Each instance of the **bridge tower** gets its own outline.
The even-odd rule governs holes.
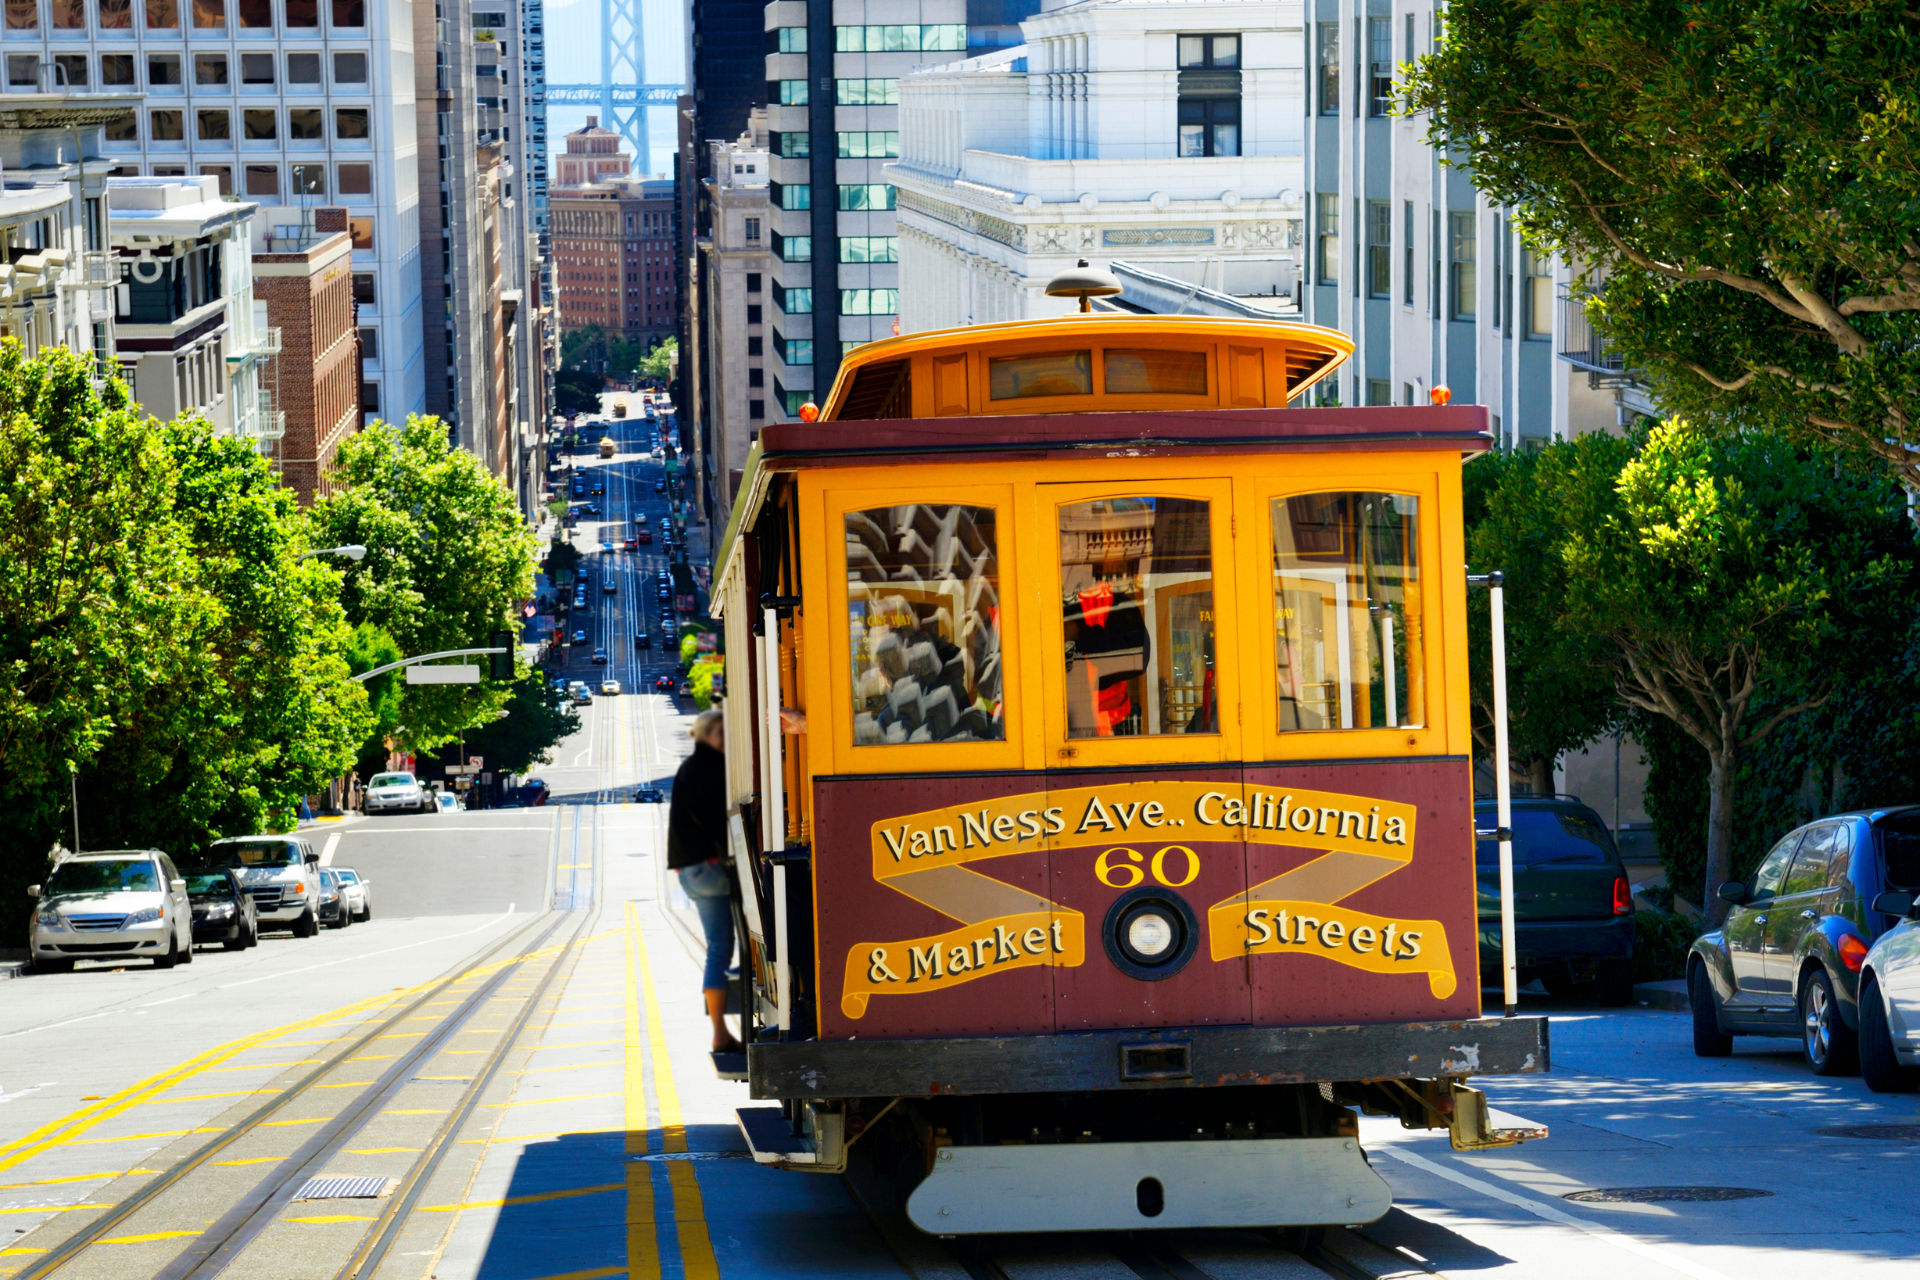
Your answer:
[[[601,27],[603,39],[600,82],[600,106],[603,125],[624,135],[634,149],[637,176],[643,179],[652,176],[646,106],[632,91],[645,83],[645,37],[641,12],[642,0],[601,0]]]

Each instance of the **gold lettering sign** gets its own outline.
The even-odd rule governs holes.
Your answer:
[[[1210,783],[1156,781],[1030,793],[887,819],[870,827],[873,878],[959,922],[962,927],[930,938],[860,942],[848,951],[840,1005],[848,1018],[862,1018],[871,997],[942,989],[995,972],[1037,965],[1079,966],[1085,962],[1085,923],[1081,913],[972,869],[968,864],[1024,853],[1151,841],[1181,848],[1177,872],[1183,885],[1198,875],[1199,859],[1182,842],[1248,842],[1322,849],[1322,856],[1208,909],[1209,955],[1217,961],[1247,954],[1302,953],[1371,972],[1426,974],[1436,997],[1451,995],[1456,982],[1441,923],[1373,917],[1334,904],[1409,863],[1418,809],[1412,805],[1337,793]]]

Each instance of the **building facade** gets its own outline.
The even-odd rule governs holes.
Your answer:
[[[274,222],[285,210],[264,210],[254,218],[251,263],[255,308],[264,307],[266,324],[279,334],[279,352],[267,360],[258,375],[263,398],[279,416],[281,434],[270,450],[276,470],[306,505],[333,492],[332,469],[340,444],[360,427],[360,353],[352,286],[351,240],[344,209],[319,210],[311,221]]]
[[[1065,313],[1074,303],[1044,296],[1046,280],[1080,260],[1126,262],[1201,284],[1203,275],[1234,292],[1292,298],[1303,208],[1301,7],[1297,0],[1235,0],[1201,6],[1153,0],[1058,8],[1024,21],[1021,46],[907,75],[900,86],[900,159],[883,169],[896,190],[901,332]]]
[[[420,307],[414,8],[391,0],[239,0],[232,4],[190,4],[161,0],[115,6],[54,5],[50,0],[21,0],[10,9],[0,43],[9,94],[38,92],[40,80],[55,78],[73,88],[143,95],[145,100],[109,128],[106,144],[126,175],[215,177],[221,190],[265,207],[345,205],[352,219],[355,272],[366,277],[363,324],[378,331],[382,361],[368,373],[369,393],[390,416],[424,407],[425,380]]]
[[[749,115],[749,130],[732,144],[710,143],[707,201],[713,210],[711,235],[700,240],[702,296],[698,310],[704,319],[702,358],[707,368],[725,370],[727,375],[708,389],[703,408],[704,446],[695,460],[703,469],[702,486],[711,497],[711,518],[717,527],[727,522],[747,455],[762,426],[769,420],[768,406],[773,393],[768,375],[767,320],[772,281],[765,114],[757,109]]]
[[[590,115],[582,128],[564,135],[565,150],[553,157],[553,185],[561,187],[578,187],[601,181],[628,177],[632,172],[632,156],[624,150],[623,139],[619,133],[599,125],[597,116]]]
[[[608,180],[581,187],[554,187],[550,199],[557,312],[563,328],[573,330],[596,326],[610,335],[651,347],[675,332],[675,183],[671,180]]]

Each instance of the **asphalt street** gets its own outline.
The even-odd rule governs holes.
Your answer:
[[[52,1258],[62,1239],[107,1218],[212,1138],[245,1132],[202,1173],[105,1234],[61,1272],[63,1279],[217,1274],[185,1253],[235,1222],[249,1195],[285,1184],[235,1237],[223,1274],[326,1280],[392,1217],[391,1245],[368,1274],[393,1280],[602,1280],[603,1277],[1003,1277],[1007,1280],[1282,1279],[1308,1276],[1693,1277],[1694,1280],[1802,1280],[1844,1269],[1849,1276],[1910,1276],[1920,1255],[1920,1100],[1871,1095],[1858,1079],[1817,1079],[1800,1062],[1794,1042],[1743,1041],[1731,1060],[1697,1060],[1684,1014],[1530,1001],[1552,1018],[1553,1073],[1483,1080],[1497,1107],[1546,1126],[1551,1136],[1524,1146],[1469,1156],[1453,1152],[1443,1136],[1362,1122],[1373,1165],[1394,1186],[1396,1206],[1381,1222],[1330,1235],[1327,1254],[1303,1259],[1252,1233],[992,1238],[953,1246],[913,1232],[873,1186],[837,1177],[764,1170],[746,1159],[733,1118],[746,1086],[717,1079],[706,1054],[698,932],[685,898],[664,868],[665,807],[632,801],[641,782],[665,785],[688,748],[689,709],[636,679],[666,667],[629,643],[641,615],[655,628],[649,552],[598,554],[619,576],[613,597],[595,594],[594,633],[605,637],[624,692],[582,708],[582,725],[541,772],[555,801],[541,808],[322,824],[311,831],[333,864],[353,866],[373,883],[372,922],[305,940],[269,935],[256,950],[200,952],[190,968],[84,967],[0,984],[0,1276]],[[285,1171],[393,1180],[385,1198],[294,1200]],[[603,468],[622,517],[651,492],[658,464],[624,455]],[[276,1090],[300,1090],[282,1117],[256,1124],[254,1110]]]

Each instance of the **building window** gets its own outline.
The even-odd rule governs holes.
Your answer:
[[[193,26],[200,30],[225,30],[225,0],[192,0]]]
[[[70,88],[84,88],[88,86],[88,72],[89,60],[85,54],[64,54],[55,56],[53,60],[56,68],[56,84],[63,84]]]
[[[1180,69],[1238,69],[1240,65],[1240,36],[1236,34],[1179,35],[1177,47],[1178,65]]]
[[[779,343],[782,362],[790,367],[805,366],[813,364],[813,342],[809,339],[782,339]]]
[[[348,220],[348,228],[353,250],[371,250],[375,248],[374,233],[374,218],[355,217]]]
[[[375,382],[362,382],[361,387],[361,407],[363,414],[372,415],[379,413],[379,384]]]
[[[319,24],[318,5],[317,0],[284,0],[285,25],[290,28],[317,28]]]
[[[1385,406],[1392,404],[1390,382],[1386,379],[1366,379],[1366,404],[1370,406]]]
[[[811,186],[804,184],[769,183],[775,207],[789,211],[806,210],[810,208]]]
[[[171,54],[149,55],[148,62],[148,87],[177,86],[182,83],[181,61],[178,55]],[[27,79],[16,83],[33,83],[33,79]],[[15,60],[10,58],[9,63],[11,67]],[[13,80],[11,69],[9,79]]]
[[[849,316],[872,315],[891,315],[897,313],[897,290],[885,288],[840,289],[840,314]]]
[[[1455,320],[1473,320],[1477,313],[1477,244],[1476,215],[1471,211],[1450,213],[1449,218],[1450,231],[1448,257],[1449,269],[1450,317]]]
[[[247,195],[278,197],[280,171],[277,165],[246,165],[245,170]]]
[[[807,79],[792,79],[777,81],[777,103],[784,106],[807,105],[809,101],[808,93],[809,85]]]
[[[898,105],[898,78],[880,78],[860,79],[856,78],[835,80],[836,105],[857,106]]]
[[[1320,285],[1337,285],[1339,281],[1339,198],[1337,193],[1320,193],[1317,198],[1316,280]]]
[[[297,195],[312,195],[324,197],[327,193],[326,182],[326,166],[321,163],[295,163],[290,166],[290,193]]]
[[[100,60],[101,80],[102,86],[133,86],[136,82],[134,60],[131,54],[103,54]]]
[[[1527,337],[1537,339],[1551,338],[1553,331],[1553,288],[1551,259],[1528,251],[1525,255],[1526,273]]]
[[[883,236],[850,236],[839,238],[839,261],[846,263],[889,263],[898,261],[897,237]]]
[[[248,109],[243,112],[243,137],[249,140],[274,140],[277,136],[277,112],[273,109]]]
[[[290,83],[319,85],[321,81],[320,58],[319,53],[287,53],[287,79]]]
[[[747,352],[749,356],[761,356],[763,352],[763,338],[758,335],[752,335],[747,338]]]
[[[746,274],[746,289],[748,293],[757,294],[762,291],[762,274],[758,272],[751,272]]]
[[[952,51],[964,51],[967,46],[967,27],[963,24],[836,26],[835,31],[835,49],[840,52]]]
[[[776,53],[808,53],[808,29],[803,26],[777,28],[775,35]]]
[[[336,139],[367,139],[369,135],[369,111],[365,108],[336,108],[335,117]]]
[[[1411,383],[1403,383],[1403,405],[1411,407],[1414,403],[1414,389]]]
[[[242,53],[241,58],[241,81],[243,85],[271,85],[276,83],[274,54],[268,53]]]
[[[130,30],[132,26],[131,0],[99,0],[98,9],[98,20],[100,28],[104,30]]]
[[[117,141],[138,142],[137,114],[133,112],[126,112],[105,124],[103,136],[106,141]]]
[[[363,52],[336,52],[334,56],[334,80],[337,85],[364,85],[368,82],[367,55]]]
[[[813,310],[813,288],[788,287],[776,285],[773,291],[776,306],[786,315],[810,314]]]
[[[1338,115],[1340,106],[1339,73],[1340,69],[1339,26],[1337,22],[1318,23],[1318,112],[1322,115]]]
[[[363,359],[370,362],[377,362],[379,358],[378,353],[378,329],[371,327],[360,327],[357,331],[362,351]]]
[[[1391,297],[1390,216],[1390,204],[1385,201],[1369,201],[1366,208],[1367,258],[1367,293],[1370,298],[1387,298]]]
[[[357,305],[371,308],[376,306],[376,276],[371,273],[353,273],[352,278],[353,301]]]
[[[763,307],[758,304],[750,304],[747,308],[747,325],[752,326],[763,324]]]
[[[1388,17],[1368,18],[1370,99],[1369,104],[1369,115],[1373,117],[1386,117],[1391,109],[1393,57],[1391,22]]]
[[[760,388],[764,386],[765,375],[763,368],[755,367],[748,370],[748,387],[753,388]]]
[[[196,86],[223,86],[229,84],[228,63],[226,55],[210,55],[203,54],[194,56],[195,82]]]
[[[776,230],[773,234],[773,247],[775,255],[785,262],[796,263],[811,261],[812,236],[784,236]]]
[[[1430,211],[1429,264],[1429,315],[1437,318],[1440,314],[1441,302],[1441,255],[1442,251],[1441,214],[1437,208]]]
[[[807,158],[810,154],[810,133],[805,131],[791,131],[787,132],[773,132],[770,136],[770,150],[775,154],[785,158]]]
[[[899,156],[899,133],[895,131],[844,131],[836,133],[838,158],[892,158]]]
[[[1205,98],[1181,97],[1178,101],[1178,154],[1182,157],[1238,156],[1240,152],[1240,127],[1241,105],[1238,97]]]
[[[746,217],[744,221],[744,240],[750,244],[758,244],[761,239],[761,219],[757,217]]]
[[[1403,303],[1410,308],[1415,302],[1414,267],[1414,240],[1415,222],[1414,207],[1412,201],[1404,201],[1403,206]]]
[[[337,166],[338,192],[342,195],[368,195],[372,194],[371,165],[364,163],[342,163]]]
[[[890,210],[895,208],[895,190],[890,184],[843,184],[838,186],[838,210],[845,211]]]
[[[751,420],[763,420],[765,416],[765,403],[763,399],[755,398],[749,400],[749,416]]]

